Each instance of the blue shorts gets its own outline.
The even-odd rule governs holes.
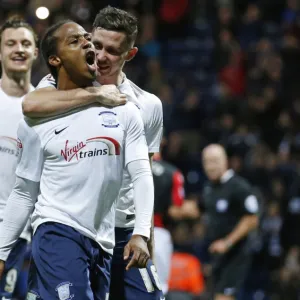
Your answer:
[[[94,241],[83,235],[71,227],[57,223],[50,222],[40,225],[33,236],[32,247],[32,255],[29,276],[29,290],[27,299],[48,300],[52,299],[69,300],[73,298],[83,300],[107,300],[108,298],[110,279],[111,255],[102,250],[100,246]]]
[[[125,268],[129,261],[124,261],[123,256],[124,248],[132,236],[133,228],[115,228],[116,240],[116,244],[113,256],[111,273],[110,300],[157,300],[164,299],[155,267],[152,262],[149,260],[145,269],[132,268],[127,272]]]
[[[9,255],[7,260],[5,264],[5,270],[2,278],[0,282],[0,296],[2,300],[2,298],[11,299],[17,282],[18,277],[21,271],[24,261],[27,248],[27,240],[20,238],[17,242]]]

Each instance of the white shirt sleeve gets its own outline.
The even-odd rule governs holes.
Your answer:
[[[146,238],[150,237],[151,222],[152,218],[154,203],[154,187],[152,174],[149,161],[148,159],[146,160],[136,160],[131,162],[127,165],[127,169],[131,177],[133,185],[134,197],[135,213],[136,217],[134,230],[133,234],[145,236]]]
[[[127,103],[127,112],[126,116],[127,120],[126,128],[125,145],[125,167],[132,161],[142,159],[148,159],[148,149],[145,137],[144,127],[142,119],[138,109],[135,105],[131,103]]]
[[[162,104],[160,100],[156,97],[153,95],[153,100],[155,100],[155,105],[153,111],[153,112],[149,117],[149,124],[145,129],[146,138],[147,142],[148,148],[149,153],[155,153],[159,152],[160,145],[163,132],[163,115]]]
[[[37,89],[39,89],[49,87],[55,87],[56,89],[56,82],[52,75],[50,74],[47,75],[41,79],[41,80],[38,84],[36,88]]]
[[[32,181],[39,182],[41,177],[44,160],[43,151],[40,139],[38,135],[33,128],[28,125],[25,120],[22,120],[19,125],[18,132],[18,144],[20,151],[19,156],[19,160],[16,171],[16,175],[18,176]]]
[[[4,216],[3,221],[0,225],[0,259],[5,261],[13,247],[23,230],[34,208],[35,203],[39,192],[39,183],[30,181],[17,176],[15,185],[8,199],[4,212]]]

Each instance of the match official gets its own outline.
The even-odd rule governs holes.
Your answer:
[[[228,161],[226,153],[223,147],[217,144],[211,144],[204,149],[202,155],[204,170],[209,180],[208,184],[204,187],[203,194],[205,211],[208,219],[207,233],[210,243],[209,250],[212,255],[212,269],[214,300],[232,300],[236,299],[238,293],[245,279],[252,260],[252,256],[249,245],[249,236],[252,231],[258,227],[259,220],[258,216],[259,210],[259,203],[257,198],[254,194],[253,189],[247,181],[235,174],[233,170],[228,169]]]

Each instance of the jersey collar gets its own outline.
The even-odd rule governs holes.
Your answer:
[[[123,80],[121,84],[117,87],[121,93],[122,93],[128,96],[129,97],[131,102],[133,102],[139,109],[139,106],[137,98],[131,86],[129,79],[127,78],[125,73],[123,73]],[[93,86],[98,87],[102,85],[99,82],[95,81],[93,82]]]
[[[133,102],[139,109],[139,103],[137,98],[133,90],[130,82],[129,79],[128,80],[126,76],[123,72],[124,76],[123,81],[121,85],[118,86],[118,88],[120,91],[122,93],[128,96],[131,102]]]
[[[222,176],[220,180],[221,183],[225,183],[234,176],[234,171],[231,169],[230,169],[226,171]]]

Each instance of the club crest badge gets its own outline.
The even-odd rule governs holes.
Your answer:
[[[115,128],[119,126],[120,125],[118,120],[117,117],[117,116],[114,112],[110,111],[102,111],[104,112],[100,112],[99,115],[101,117],[102,121],[102,126],[109,128]]]

